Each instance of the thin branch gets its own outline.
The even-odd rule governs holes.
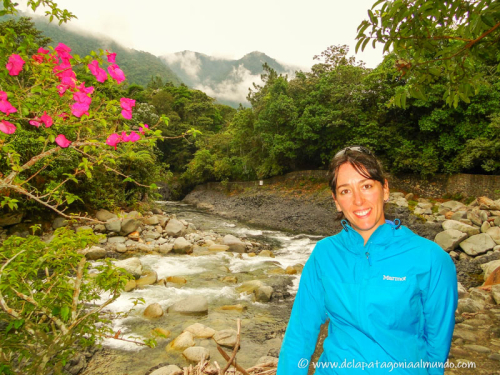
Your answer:
[[[77,316],[77,313],[78,301],[80,293],[83,276],[84,267],[86,262],[86,258],[84,256],[80,261],[78,265],[78,268],[76,276],[75,285],[72,303],[72,321],[76,320]]]
[[[15,310],[9,307],[5,301],[3,295],[0,290],[0,305],[5,312],[10,315],[17,319],[18,317],[19,319],[19,313]],[[24,252],[26,250],[22,250],[16,254],[11,258],[7,260],[0,270],[0,282],[4,271],[8,264],[12,261],[19,255]]]
[[[235,359],[237,353],[239,348],[240,340],[241,325],[241,321],[239,318],[237,321],[237,336],[236,343],[234,347],[232,355],[230,358],[230,359],[222,371],[222,375],[226,374],[225,373],[229,368]]]

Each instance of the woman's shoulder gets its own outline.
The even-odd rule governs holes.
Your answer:
[[[449,260],[445,258],[450,258],[448,253],[440,247],[437,243],[418,234],[414,232],[406,226],[402,226],[397,230],[401,230],[400,237],[401,241],[407,245],[417,249],[421,255],[427,255],[427,257],[433,260],[436,259]]]

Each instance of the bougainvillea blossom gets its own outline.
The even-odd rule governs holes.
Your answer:
[[[36,54],[38,55],[32,55],[32,58],[36,63],[41,64],[43,62],[44,58],[44,56],[42,55]]]
[[[13,124],[5,120],[2,120],[0,123],[0,131],[6,134],[13,134],[16,130],[16,126]]]
[[[120,101],[120,105],[123,109],[121,113],[124,118],[127,119],[131,119],[132,117],[132,109],[135,105],[135,100],[127,98],[121,98]]]
[[[38,117],[34,118],[34,119],[29,121],[29,124],[37,127],[38,128],[42,123],[41,124],[41,119]]]
[[[140,139],[140,135],[133,131],[131,131],[130,135],[127,135],[125,131],[123,131],[121,135],[121,140],[124,142],[135,142],[139,140]]]
[[[63,96],[65,92],[66,92],[68,88],[69,90],[69,86],[67,85],[61,84],[56,87],[60,96]]]
[[[91,72],[96,78],[97,81],[102,83],[103,82],[108,78],[107,74],[105,70],[99,67],[99,63],[97,60],[93,60],[92,62],[88,64],[88,67]]]
[[[140,133],[144,135],[145,131],[149,130],[149,125],[147,124],[143,124],[139,130]]]
[[[88,95],[83,92],[75,92],[73,95],[73,100],[77,101],[76,102],[85,104],[90,105],[92,100]]]
[[[46,128],[51,127],[53,123],[53,121],[52,117],[47,114],[45,110],[44,113],[41,117],[40,119],[43,124],[44,124]]]
[[[71,107],[71,111],[74,116],[79,118],[84,115],[89,115],[88,111],[89,109],[89,104],[79,102],[75,102]]]
[[[67,148],[72,142],[67,139],[64,134],[59,134],[55,139],[56,144],[63,148]]]
[[[63,119],[63,120],[67,120],[69,119],[69,115],[65,112],[61,112],[63,113],[57,115],[57,117],[59,117]]]
[[[10,75],[17,76],[22,70],[25,62],[21,57],[21,56],[16,54],[12,54],[9,58],[8,63],[7,61],[6,67],[9,72]]]
[[[48,54],[50,51],[51,50],[45,49],[42,47],[40,47],[37,52],[37,53],[42,54]]]
[[[115,148],[116,151],[116,146],[121,142],[121,138],[118,134],[114,133],[110,135],[109,135],[106,141],[106,144]]]
[[[0,91],[0,111],[6,114],[7,115],[17,112],[17,109],[11,105],[12,104],[8,101],[8,97],[6,92]]]
[[[107,67],[108,71],[112,78],[116,80],[118,84],[125,80],[125,76],[122,70],[120,69],[118,65],[114,64]]]
[[[70,62],[67,60],[72,59],[72,56],[68,53],[71,52],[71,48],[62,43],[59,43],[55,50],[60,58],[64,61],[62,62]]]
[[[115,63],[116,55],[116,53],[110,53],[107,49],[106,51],[107,59],[109,63]]]
[[[93,86],[85,87],[85,82],[83,82],[77,87],[78,91],[79,91],[86,94],[92,94],[94,90],[94,88]]]

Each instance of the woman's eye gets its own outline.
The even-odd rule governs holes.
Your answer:
[[[371,189],[372,188],[372,184],[366,184],[362,187],[364,187],[364,189]]]
[[[341,195],[344,195],[348,193],[348,190],[346,189],[342,190],[340,192]]]

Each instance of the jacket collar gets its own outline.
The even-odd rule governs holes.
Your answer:
[[[353,252],[357,253],[364,249],[369,245],[373,244],[378,245],[384,245],[383,249],[392,242],[394,237],[400,237],[404,231],[399,222],[395,223],[386,219],[385,224],[380,225],[372,234],[368,240],[366,246],[364,244],[364,240],[360,234],[346,221],[342,222],[343,229],[341,235],[345,243],[347,249]]]

